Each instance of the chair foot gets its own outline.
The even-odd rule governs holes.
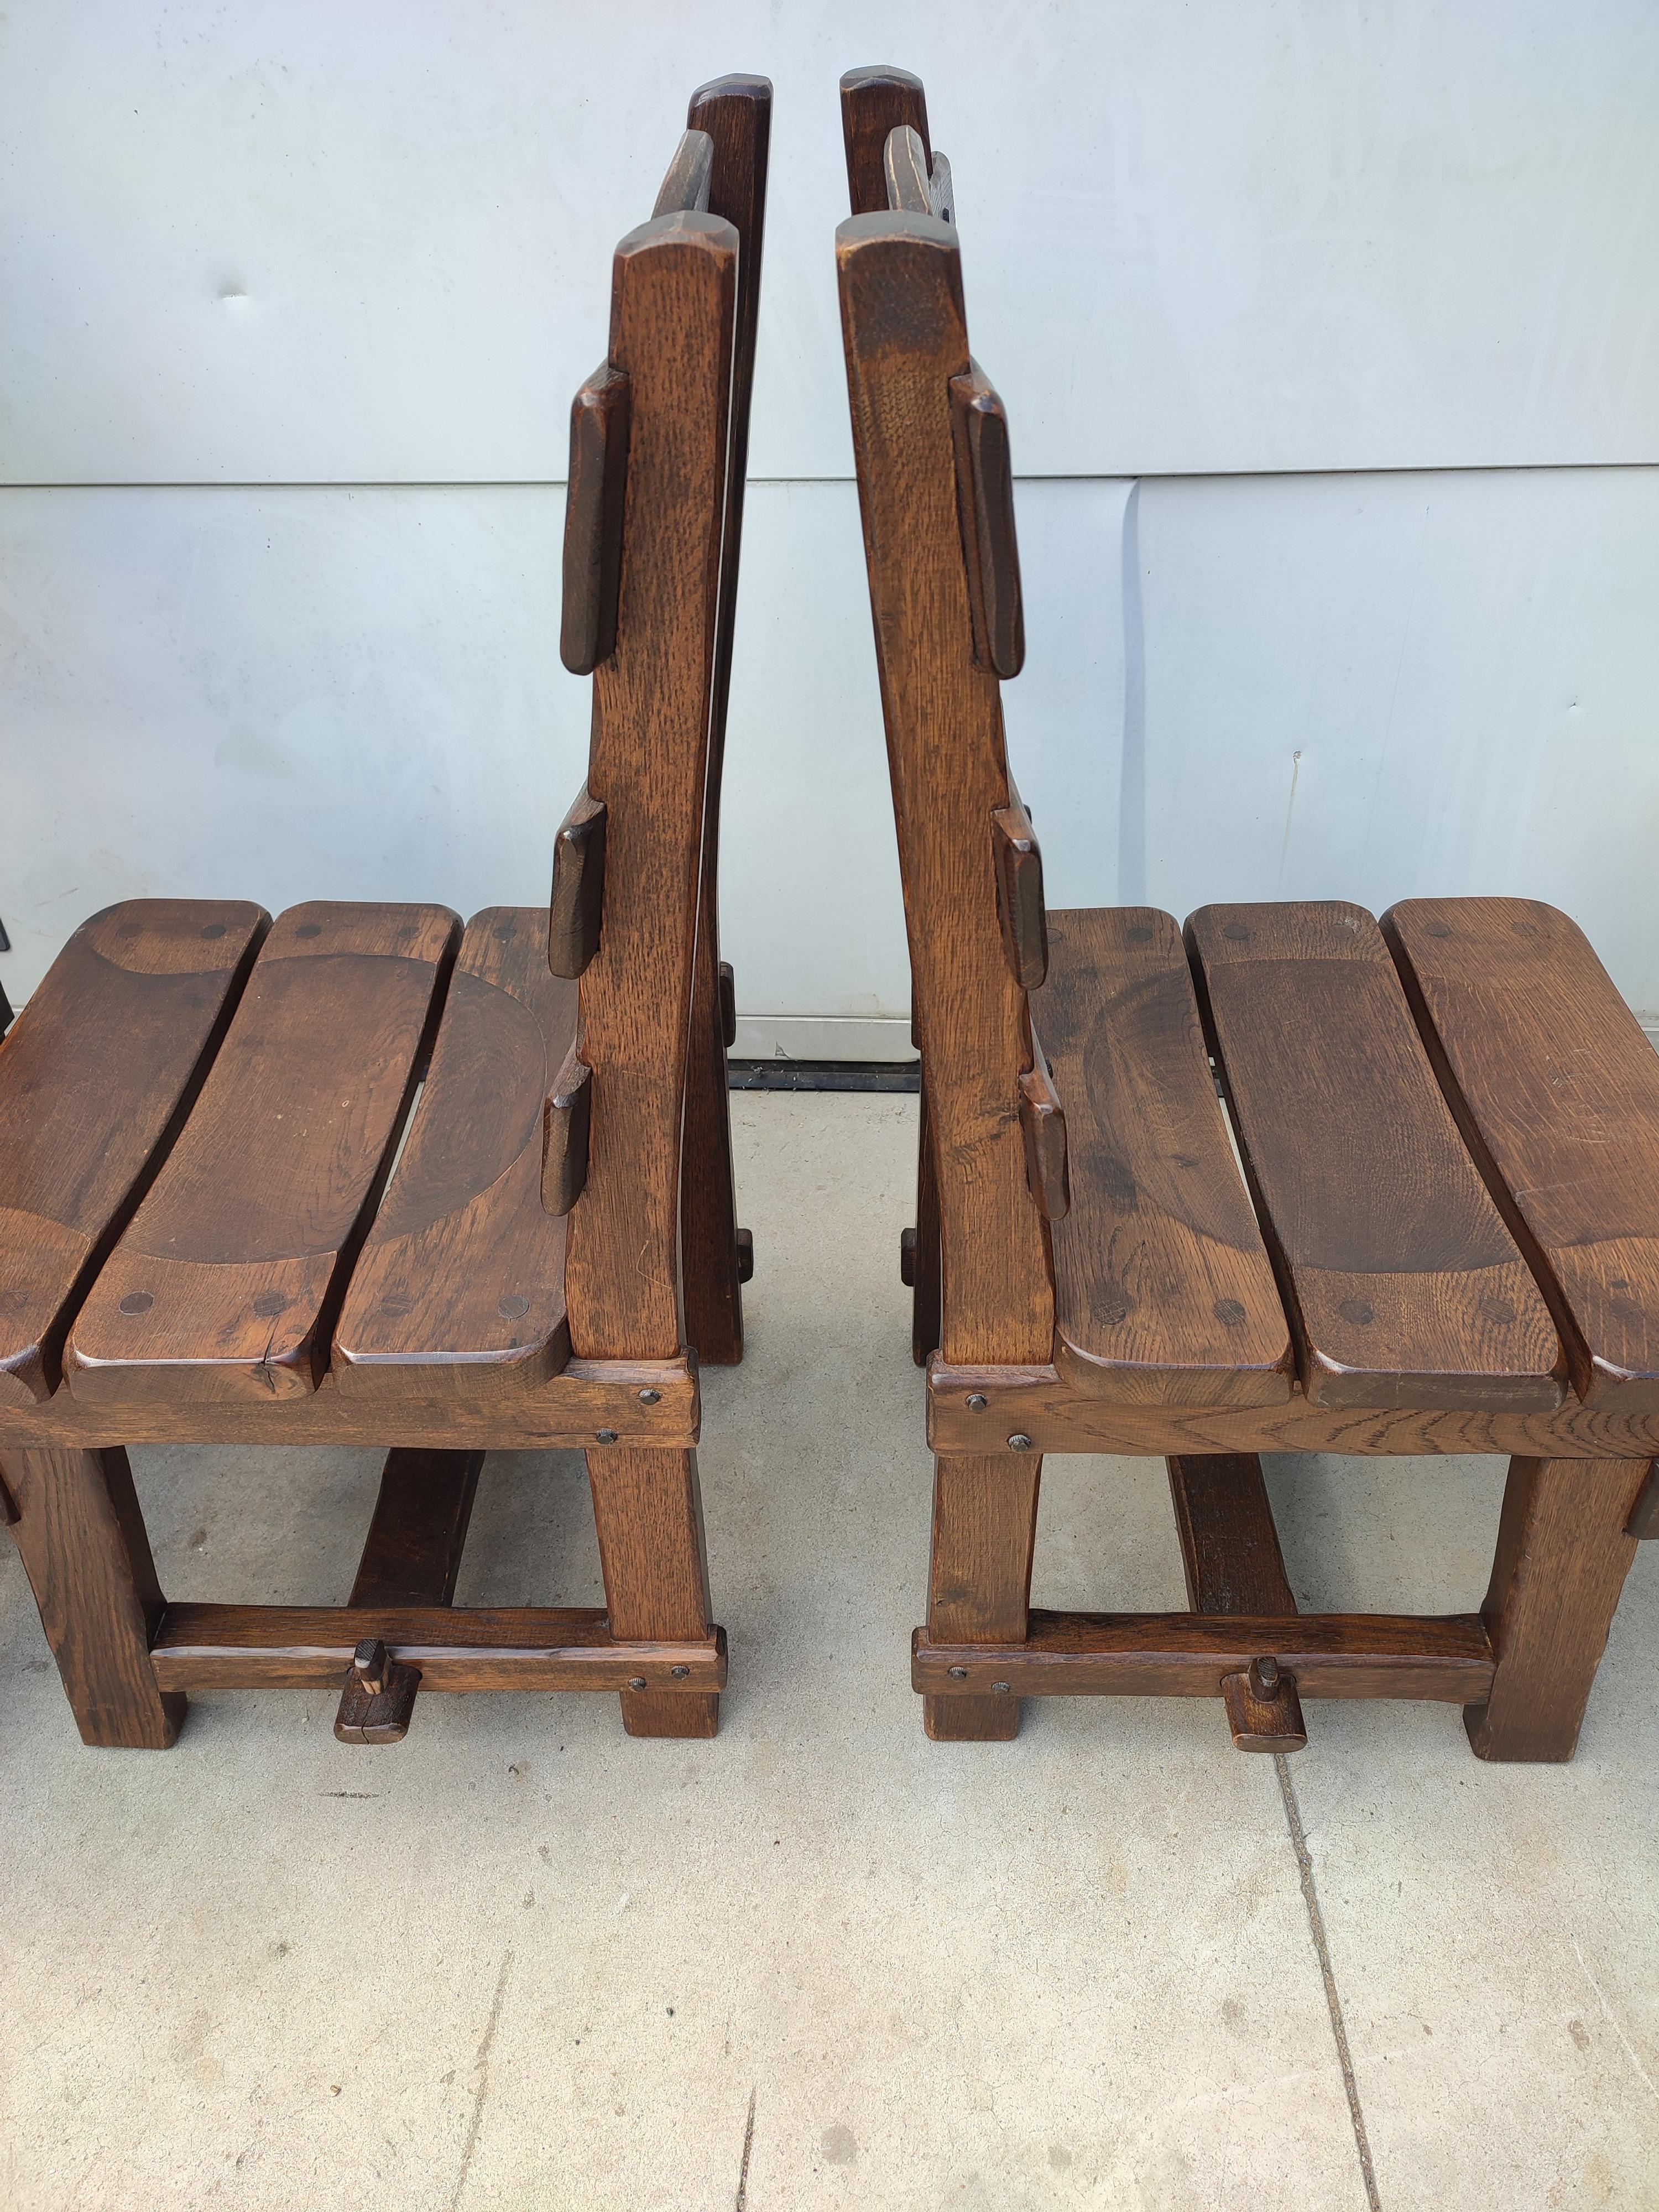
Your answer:
[[[637,1692],[623,1692],[620,1699],[625,1731],[629,1736],[707,1740],[717,1736],[720,1699],[719,1693]]]
[[[928,1695],[923,1698],[923,1717],[926,1736],[936,1742],[992,1742],[1013,1741],[1019,1733],[1022,1700],[1009,1694],[988,1697]]]

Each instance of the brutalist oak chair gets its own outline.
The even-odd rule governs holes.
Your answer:
[[[699,1390],[678,1289],[683,1215],[686,1328],[706,1331],[703,1356],[732,1360],[742,1349],[723,1061],[729,1008],[714,938],[714,817],[732,629],[771,94],[764,80],[731,77],[700,92],[652,220],[622,240],[614,263],[610,356],[574,406],[562,650],[595,678],[589,781],[559,835],[550,910],[488,908],[465,928],[442,907],[312,903],[270,920],[253,904],[149,899],[110,908],[79,929],[0,1048],[0,1462],[6,1506],[84,1741],[160,1747],[173,1741],[190,1689],[337,1686],[343,1741],[396,1741],[417,1690],[616,1690],[632,1735],[712,1735],[726,1659],[711,1621],[696,1466]],[[167,1603],[159,1587],[125,1447],[155,1442],[392,1446],[348,1604],[319,1608]],[[488,1449],[586,1448],[604,1571],[605,1609],[458,1609],[451,1602],[483,1454]]]
[[[958,1741],[1012,1738],[1026,1695],[1220,1695],[1240,1747],[1286,1750],[1305,1740],[1298,1696],[1443,1699],[1462,1705],[1474,1750],[1498,1760],[1569,1759],[1637,1537],[1659,1524],[1648,1465],[1659,1443],[1659,1062],[1577,927],[1549,907],[1519,899],[1417,899],[1382,918],[1341,902],[1206,907],[1186,926],[1147,908],[1044,913],[1038,845],[1007,770],[998,683],[1020,669],[1023,636],[1006,416],[969,349],[949,171],[931,149],[921,85],[879,69],[842,80],[853,216],[838,232],[840,283],[854,441],[905,896],[927,1113],[919,1225],[905,1261],[913,1281],[936,1474],[928,1624],[915,1635],[912,1674],[932,1736]],[[1488,1597],[1480,1615],[1436,1619],[1297,1614],[1256,1453],[1513,1454]],[[1028,1608],[1040,1468],[1045,1450],[1167,1456],[1192,1612],[1171,1615],[1048,1614]],[[1218,1082],[1249,1181],[1234,1166]]]

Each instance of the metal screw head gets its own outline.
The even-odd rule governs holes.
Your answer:
[[[993,1693],[999,1694],[1007,1694],[1010,1690],[1010,1685],[1007,1681],[993,1682],[991,1686]]]
[[[610,1429],[602,1429],[596,1432],[596,1441],[602,1444],[614,1444],[617,1440],[617,1432]]]
[[[647,1406],[653,1406],[660,1401],[661,1394],[657,1389],[647,1388],[640,1390],[638,1394],[639,1402]]]
[[[985,1395],[979,1393],[975,1393],[969,1395],[965,1401],[967,1410],[976,1413],[986,1410],[988,1401]]]
[[[952,1666],[948,1671],[951,1679],[959,1680],[965,1680],[967,1677],[967,1668],[957,1666]]]
[[[1007,1438],[1009,1449],[1017,1451],[1026,1451],[1032,1449],[1032,1438],[1024,1432],[1017,1432]]]
[[[690,1668],[684,1665],[677,1665],[671,1668],[670,1672],[672,1678],[678,1680],[684,1679],[689,1675]]]
[[[629,1679],[628,1686],[629,1690],[637,1692],[645,1690],[647,1686],[645,1678],[638,1677]]]

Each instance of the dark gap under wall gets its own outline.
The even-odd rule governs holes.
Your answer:
[[[842,1091],[877,1093],[915,1093],[920,1091],[920,1061],[818,1061],[777,1058],[764,1060],[731,1060],[728,1063],[729,1088],[732,1091]]]

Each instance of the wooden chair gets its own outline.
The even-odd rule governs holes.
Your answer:
[[[1064,1694],[1220,1696],[1240,1748],[1286,1750],[1304,1741],[1299,1694],[1455,1701],[1479,1755],[1512,1761],[1569,1759],[1637,1537],[1659,1528],[1659,1062],[1577,928],[1549,907],[1521,899],[1412,899],[1376,921],[1340,902],[1206,907],[1186,924],[1143,908],[1044,913],[1039,845],[1007,769],[999,690],[1024,652],[1006,415],[969,352],[948,167],[931,149],[922,87],[901,71],[866,70],[842,80],[853,215],[836,240],[850,400],[923,1062],[924,1124],[918,1230],[907,1251],[936,1468],[928,1623],[915,1637],[913,1676],[933,1738],[1002,1741],[1016,1735],[1023,1696]],[[1467,1618],[1304,1615],[1290,1590],[1257,1453],[1513,1454],[1486,1605]],[[1171,1616],[1046,1613],[1028,1607],[1040,1468],[1048,1450],[1165,1456],[1192,1610]]]
[[[78,930],[0,1047],[0,1463],[6,1506],[84,1741],[134,1747],[171,1744],[191,1689],[339,1686],[343,1740],[390,1742],[405,1732],[416,1690],[614,1690],[631,1735],[712,1736],[726,1667],[723,1633],[711,1623],[695,1454],[700,1418],[696,1358],[740,1356],[739,1262],[724,1091],[731,1000],[714,942],[715,813],[735,592],[770,106],[765,80],[728,77],[700,91],[652,220],[622,240],[614,263],[610,355],[574,405],[562,650],[595,678],[589,779],[558,836],[550,910],[489,908],[466,926],[440,906],[307,903],[271,921],[252,903],[143,899],[107,908]],[[158,1585],[126,1449],[156,1443],[390,1445],[356,1578],[343,1608],[168,1603]],[[483,1454],[491,1448],[586,1449],[605,1583],[605,1609],[457,1608],[451,1603]]]

